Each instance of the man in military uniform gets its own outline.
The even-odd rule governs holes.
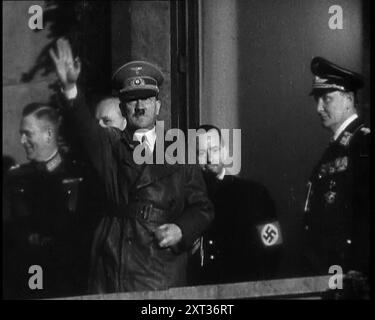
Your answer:
[[[229,149],[225,144],[220,131],[217,127],[210,125],[200,125],[197,134],[198,138],[197,151],[199,161],[208,190],[209,198],[213,202],[215,210],[215,218],[212,225],[201,240],[200,247],[193,256],[191,264],[192,270],[192,284],[205,284],[224,283],[268,279],[277,275],[282,245],[282,238],[281,229],[276,214],[275,205],[266,188],[260,184],[250,180],[231,175],[228,168],[224,165]]]
[[[163,75],[157,67],[150,63],[142,61],[135,61],[125,64],[116,71],[113,78],[119,92],[121,110],[127,121],[127,126],[124,131],[114,128],[101,128],[93,118],[85,105],[83,94],[77,88],[76,83],[80,73],[80,64],[78,59],[73,59],[69,41],[60,38],[57,42],[57,52],[49,51],[53,60],[66,97],[66,112],[69,122],[73,124],[77,138],[81,141],[93,164],[104,182],[107,195],[111,203],[111,212],[103,218],[97,231],[93,250],[95,256],[92,273],[92,292],[111,292],[157,290],[186,284],[186,268],[188,251],[194,241],[206,229],[213,218],[213,208],[207,197],[205,186],[199,167],[191,165],[150,164],[137,162],[136,151],[140,144],[147,154],[155,154],[155,144],[164,136],[158,136],[155,124],[162,102],[158,99],[159,87],[163,81]]]
[[[338,265],[342,268],[344,273],[355,270],[366,274],[369,270],[369,168],[370,164],[369,155],[370,129],[365,126],[362,119],[358,115],[356,104],[356,93],[363,85],[362,77],[358,74],[338,66],[320,57],[315,57],[311,63],[311,69],[314,76],[311,95],[315,98],[317,105],[317,111],[324,127],[332,132],[332,138],[320,161],[314,169],[310,178],[305,206],[305,223],[304,227],[305,241],[304,251],[306,267],[310,274],[328,274],[330,266]]]
[[[27,159],[31,162],[21,165],[15,166],[9,170],[5,178],[5,199],[9,212],[5,214],[4,228],[5,234],[4,252],[5,262],[4,278],[5,282],[4,293],[5,298],[20,299],[58,297],[86,293],[87,289],[90,240],[90,229],[91,219],[86,218],[94,213],[86,204],[90,204],[85,197],[86,189],[86,182],[85,168],[80,164],[75,162],[61,152],[58,147],[58,142],[60,119],[57,110],[46,104],[32,103],[24,108],[20,127],[21,141],[26,153]],[[41,266],[42,277],[31,280],[31,284],[38,285],[37,290],[30,287],[29,279],[33,276],[35,271],[29,271],[30,266]]]

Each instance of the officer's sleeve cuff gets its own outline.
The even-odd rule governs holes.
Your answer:
[[[78,94],[78,90],[76,84],[74,87],[70,89],[65,91],[62,88],[62,92],[66,98],[66,99],[71,100],[76,98]]]

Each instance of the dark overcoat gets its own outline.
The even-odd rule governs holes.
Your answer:
[[[235,176],[226,175],[222,181],[209,174],[204,174],[209,196],[214,205],[215,217],[210,229],[204,234],[200,252],[194,253],[191,264],[191,271],[192,284],[206,284],[261,280],[274,277],[277,273],[282,252],[282,231],[276,213],[274,202],[266,188],[257,182]],[[199,253],[203,254],[201,264],[198,268],[197,257]]]
[[[200,170],[196,165],[168,164],[136,164],[133,158],[134,147],[127,131],[122,132],[115,128],[101,128],[93,118],[85,104],[85,98],[79,93],[76,99],[67,102],[67,120],[73,126],[76,135],[103,181],[109,201],[108,214],[101,220],[94,239],[91,279],[91,292],[116,292],[165,289],[175,286],[183,286],[186,282],[186,267],[188,251],[194,241],[208,226],[213,218],[214,213],[212,205],[207,196],[204,182]],[[159,248],[154,234],[155,228],[166,223],[174,223],[182,230],[182,239],[178,245],[172,248]],[[157,141],[163,137],[157,137]]]

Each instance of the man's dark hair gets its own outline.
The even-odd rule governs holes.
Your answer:
[[[60,122],[60,117],[59,113],[56,108],[52,107],[47,103],[43,103],[35,102],[29,104],[25,106],[22,112],[22,117],[25,117],[31,115],[35,116],[38,119],[42,119],[46,120],[51,123],[57,127],[59,126]]]

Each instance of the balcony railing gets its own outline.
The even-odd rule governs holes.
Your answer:
[[[167,290],[156,291],[133,292],[90,295],[62,298],[72,300],[136,300],[183,299],[280,299],[286,298],[303,299],[320,299],[322,293],[328,290],[329,276],[314,276],[316,277],[293,278],[262,281],[246,282],[226,284],[185,287],[171,288]]]

